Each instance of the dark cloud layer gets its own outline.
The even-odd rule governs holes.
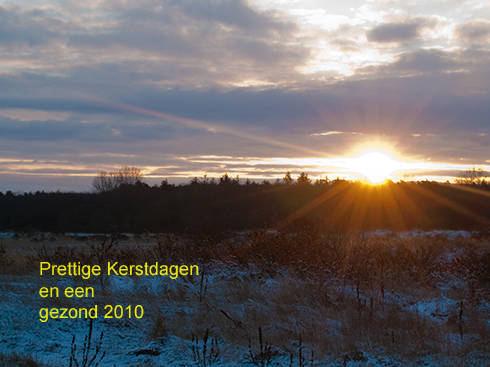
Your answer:
[[[490,21],[473,21],[460,25],[457,29],[457,35],[465,42],[472,44],[488,44],[490,41]]]
[[[414,39],[418,36],[418,31],[421,25],[417,23],[385,23],[387,24],[382,24],[374,28],[367,33],[367,36],[370,41],[379,42],[395,42],[406,41]]]
[[[61,23],[52,19],[45,19],[45,14],[41,11],[23,11],[13,8],[10,9],[0,6],[0,44],[4,44],[12,46],[18,44],[25,44],[31,46],[43,44],[48,42],[58,35],[55,30]]]
[[[400,22],[391,22],[378,24],[367,32],[367,37],[369,41],[383,43],[387,43],[396,42],[401,43],[416,40],[421,37],[421,31],[425,28],[433,28],[437,25],[437,21],[435,19],[426,17],[417,17],[415,18],[408,18]]]
[[[438,72],[452,70],[462,66],[460,62],[458,62],[457,57],[453,54],[438,50],[419,50],[414,52],[401,54],[396,63],[392,64],[391,67],[396,71],[402,72],[405,71],[414,71],[429,72],[433,71]]]

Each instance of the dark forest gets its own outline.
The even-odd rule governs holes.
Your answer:
[[[219,180],[195,179],[185,185],[170,185],[165,179],[160,186],[150,186],[140,181],[130,184],[124,184],[103,192],[83,193],[41,192],[20,194],[0,193],[0,229],[6,231],[93,232],[97,233],[120,232],[141,233],[145,232],[206,233],[243,230],[270,229],[293,231],[302,228],[319,231],[361,231],[377,229],[401,230],[420,229],[462,229],[487,230],[490,219],[490,190],[487,184],[473,185],[444,184],[433,182],[402,182],[373,186],[360,183],[341,180],[311,182],[307,179],[302,181],[252,182],[242,183],[225,175]]]

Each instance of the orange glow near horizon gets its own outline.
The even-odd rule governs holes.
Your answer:
[[[419,181],[426,180],[443,182],[447,180],[454,182],[458,176],[452,175],[444,176],[444,172],[463,172],[475,168],[490,172],[490,165],[458,163],[448,163],[414,159],[402,156],[392,149],[377,145],[354,148],[348,155],[325,157],[318,156],[294,157],[260,157],[208,155],[175,156],[173,160],[164,164],[140,165],[145,177],[151,180],[166,178],[184,181],[193,177],[219,177],[225,173],[245,179],[260,180],[267,179],[271,180],[282,179],[287,171],[295,175],[305,171],[311,179],[338,178],[378,185],[390,180]],[[69,176],[92,177],[101,171],[109,171],[124,165],[124,160],[113,158],[113,162],[93,165],[86,163],[73,163],[69,161],[48,161],[20,158],[0,158],[0,173],[14,175],[43,176]]]

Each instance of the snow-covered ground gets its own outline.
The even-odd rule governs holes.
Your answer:
[[[454,239],[459,237],[464,238],[468,238],[477,233],[477,232],[468,231],[464,230],[419,230],[403,231],[379,230],[368,232],[368,235],[375,236],[397,236],[402,238],[421,237],[439,237],[451,239]]]
[[[490,357],[487,340],[483,340],[490,327],[490,306],[486,297],[473,306],[460,294],[469,286],[463,279],[448,277],[425,288],[387,288],[382,297],[377,287],[365,288],[358,295],[354,282],[314,275],[299,276],[285,268],[267,272],[252,264],[245,267],[223,262],[202,263],[203,277],[170,279],[157,277],[109,277],[103,282],[85,283],[96,287],[96,304],[143,304],[146,313],[142,319],[98,319],[94,324],[94,340],[103,332],[101,353],[106,354],[99,366],[314,366],[485,366]],[[39,322],[39,307],[81,307],[83,302],[60,300],[42,300],[36,292],[43,285],[83,285],[66,278],[41,278],[32,272],[17,274],[0,272],[0,355],[15,353],[28,356],[49,366],[68,366],[73,335],[79,356],[88,327],[87,320],[50,320],[45,323]],[[452,263],[451,252],[437,260],[443,263]],[[259,328],[263,338],[262,353],[259,338]],[[203,340],[208,332],[209,336],[205,349]],[[465,307],[461,316],[461,301]],[[458,333],[458,324],[464,329]],[[300,349],[303,361],[299,362]]]

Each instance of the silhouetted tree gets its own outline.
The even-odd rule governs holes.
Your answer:
[[[160,187],[160,189],[168,189],[174,187],[174,185],[169,183],[167,179],[163,179],[161,182]]]
[[[307,185],[311,183],[311,179],[309,178],[307,173],[303,172],[301,172],[297,179],[297,184],[302,185]]]
[[[99,193],[111,191],[116,189],[124,185],[133,185],[142,181],[143,175],[140,168],[135,167],[128,167],[127,166],[108,172],[104,171],[100,172],[94,179],[92,185],[95,191]]]
[[[237,176],[236,178],[232,178],[226,173],[220,177],[219,183],[223,185],[238,184],[239,184],[239,177]]]
[[[283,183],[287,185],[289,185],[293,183],[293,179],[290,172],[288,171],[283,178]]]

